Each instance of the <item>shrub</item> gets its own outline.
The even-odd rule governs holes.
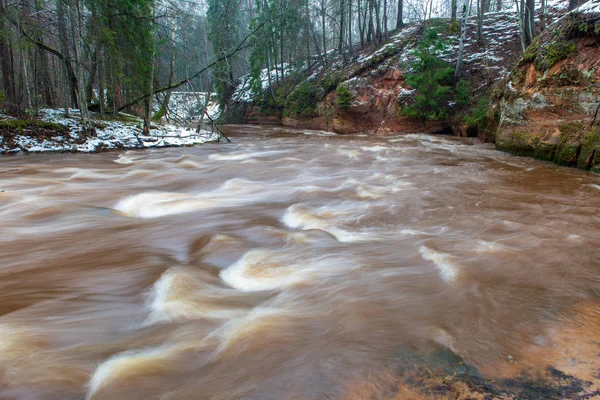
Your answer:
[[[465,122],[470,125],[479,127],[484,122],[487,117],[487,115],[489,108],[490,100],[488,96],[479,97],[475,106],[471,111],[472,112],[464,117]]]
[[[454,100],[457,106],[462,107],[468,105],[472,98],[472,95],[470,86],[470,82],[464,79],[459,81],[454,90]]]
[[[339,84],[345,80],[343,75],[339,72],[335,72],[328,75],[321,81],[321,86],[326,94],[331,92],[336,89]]]
[[[316,106],[323,97],[324,96],[323,89],[317,85],[309,81],[306,81],[298,86],[287,98],[285,102],[284,115],[288,116],[293,115],[300,117],[310,117],[316,115]]]
[[[337,98],[336,100],[337,104],[341,109],[346,110],[349,108],[353,100],[353,97],[348,86],[344,84],[337,86],[336,92]]]

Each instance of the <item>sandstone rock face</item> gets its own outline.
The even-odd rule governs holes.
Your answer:
[[[498,126],[495,139],[497,149],[525,156],[531,156],[562,165],[588,169],[600,172],[600,117],[598,110],[600,106],[600,38],[599,9],[592,12],[573,12],[538,38],[526,52],[523,59],[511,74],[497,107],[497,118]]]
[[[362,78],[350,80],[347,84],[354,99],[347,109],[341,109],[336,103],[336,92],[329,93],[317,106],[318,117],[305,119],[283,118],[283,125],[299,128],[326,130],[342,134],[361,133],[379,134],[396,132],[415,133],[435,133],[444,129],[445,125],[441,122],[429,122],[423,123],[399,114],[399,101],[404,93],[412,93],[405,84],[403,72],[399,69],[391,68],[379,74],[374,73]]]

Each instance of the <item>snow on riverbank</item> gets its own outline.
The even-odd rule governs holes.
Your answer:
[[[218,103],[216,99],[216,93],[184,91],[180,91],[171,93],[169,101],[168,110],[164,118],[168,121],[171,120],[190,121],[199,119],[207,121],[204,111],[214,120],[218,119],[220,112]],[[158,102],[153,102],[153,111],[158,112],[162,105],[164,99]]]
[[[17,119],[0,113],[0,131],[1,135],[0,150],[2,154],[57,151],[62,152],[96,152],[117,149],[135,149],[159,147],[188,146],[219,141],[219,134],[208,131],[199,131],[168,124],[153,125],[149,136],[143,136],[142,131],[142,120],[131,115],[121,114],[116,118],[100,119],[98,114],[92,114],[92,131],[84,132],[80,123],[78,110],[70,110],[70,117],[65,117],[63,110],[44,109],[39,111],[38,117],[32,121],[38,124],[31,124],[26,119],[22,125],[16,128],[11,125]],[[39,123],[59,124],[54,126],[44,126]]]

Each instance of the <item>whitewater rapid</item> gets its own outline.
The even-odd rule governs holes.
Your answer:
[[[552,354],[562,323],[591,313],[580,311],[596,304],[599,295],[600,223],[599,176],[500,153],[474,140],[420,135],[372,137],[283,130],[279,128],[230,127],[234,144],[88,155],[71,154],[2,158],[0,169],[0,333],[0,398],[59,400],[68,398],[105,399],[307,399],[428,398],[429,383],[405,374],[426,370],[450,376],[466,366],[491,379],[522,374],[522,369],[545,371],[546,361],[531,355],[540,350],[556,363],[578,356]]]

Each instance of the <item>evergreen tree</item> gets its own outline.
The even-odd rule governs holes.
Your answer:
[[[429,29],[424,32],[424,36],[414,53],[416,60],[412,67],[412,71],[405,79],[417,92],[413,103],[402,110],[403,114],[423,121],[428,120],[442,120],[448,118],[449,105],[452,95],[453,66],[442,59],[439,54],[446,46],[445,41],[440,37],[435,29]]]

